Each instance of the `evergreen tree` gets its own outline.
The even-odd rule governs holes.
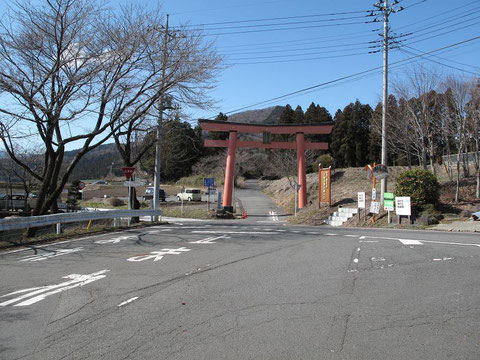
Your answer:
[[[284,109],[279,119],[278,124],[293,124],[294,122],[295,117],[295,113],[291,106],[288,104],[287,104]]]
[[[224,140],[228,139],[229,135],[229,133],[227,132],[222,132],[210,131],[208,135],[209,139],[216,140]],[[221,112],[220,112],[214,120],[217,121],[227,122],[229,117]]]
[[[163,136],[161,140],[161,160],[160,164],[161,174],[161,181],[173,181],[190,174],[192,166],[202,154],[204,149],[202,143],[202,139],[199,132],[192,129],[189,123],[180,121],[179,119],[165,121],[163,125]],[[142,158],[141,163],[142,169],[153,175],[155,163],[155,149],[153,148]],[[156,136],[152,132],[149,136]]]
[[[294,116],[293,123],[296,124],[301,124],[305,123],[305,119],[303,110],[301,106],[299,104],[294,111]]]
[[[346,106],[343,111],[338,110],[335,116],[335,121],[332,136],[331,148],[335,161],[337,167],[365,166],[368,161],[368,157],[370,128],[370,122],[372,115],[372,108],[368,105],[362,105],[358,100]]]
[[[80,191],[80,180],[73,180],[68,190],[66,203],[67,205],[67,212],[72,212],[76,210],[77,208],[77,201],[80,200],[82,195]]]
[[[295,112],[289,104],[287,104],[283,110],[283,111],[280,116],[278,122],[279,125],[283,125],[292,124],[295,122]],[[286,135],[278,134],[277,135],[273,135],[272,140],[275,141],[288,141],[292,140],[292,135],[284,134]]]

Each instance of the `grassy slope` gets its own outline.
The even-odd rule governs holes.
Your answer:
[[[338,207],[357,207],[357,192],[366,192],[367,205],[371,200],[372,181],[368,180],[365,168],[346,168],[332,171],[332,210],[325,206],[318,210],[318,174],[307,174],[307,185],[308,206],[300,211],[296,219],[292,217],[291,221],[296,223],[319,224],[329,216],[331,212],[336,211]],[[472,211],[475,205],[480,203],[474,196],[474,186],[475,182],[473,178],[465,179],[461,181],[460,196],[461,200],[458,204],[454,203],[455,182],[449,181],[447,173],[442,166],[438,166],[436,169],[441,188],[440,200],[443,211],[449,213],[450,218],[464,210]],[[290,213],[294,211],[294,192],[286,178],[273,181],[262,181],[261,185],[265,193],[273,198],[276,203]],[[395,192],[395,180],[399,173],[407,169],[406,167],[389,167],[388,192]],[[380,225],[386,222],[381,214]],[[380,185],[377,181],[377,191],[381,190]]]

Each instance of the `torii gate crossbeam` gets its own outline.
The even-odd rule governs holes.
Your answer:
[[[309,125],[305,124],[297,125],[264,125],[226,122],[220,121],[200,120],[199,123],[203,131],[208,131],[229,132],[229,140],[214,140],[206,139],[203,144],[207,147],[227,147],[228,149],[224,187],[223,207],[225,211],[233,212],[232,199],[232,195],[234,175],[235,154],[237,148],[259,148],[282,149],[297,149],[297,155],[298,177],[300,186],[299,193],[299,208],[305,207],[307,203],[307,195],[305,149],[328,150],[328,143],[319,143],[305,142],[304,134],[330,134],[333,128],[333,124],[317,125]],[[239,141],[237,137],[238,132],[245,133],[296,134],[296,141],[292,142],[270,142],[266,143],[259,141]]]

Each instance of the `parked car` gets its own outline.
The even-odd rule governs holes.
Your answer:
[[[177,194],[177,199],[180,201],[201,201],[202,196],[201,191],[200,189],[187,189],[183,188],[181,192]]]
[[[142,197],[143,201],[152,200],[154,195],[154,187],[147,187],[147,188],[143,196]],[[159,188],[159,199],[164,202],[166,201],[166,193],[163,189]]]

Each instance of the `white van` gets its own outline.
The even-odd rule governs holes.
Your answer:
[[[182,191],[181,192],[177,194],[177,199],[180,201],[201,201],[202,196],[201,191],[200,189],[182,189]]]

